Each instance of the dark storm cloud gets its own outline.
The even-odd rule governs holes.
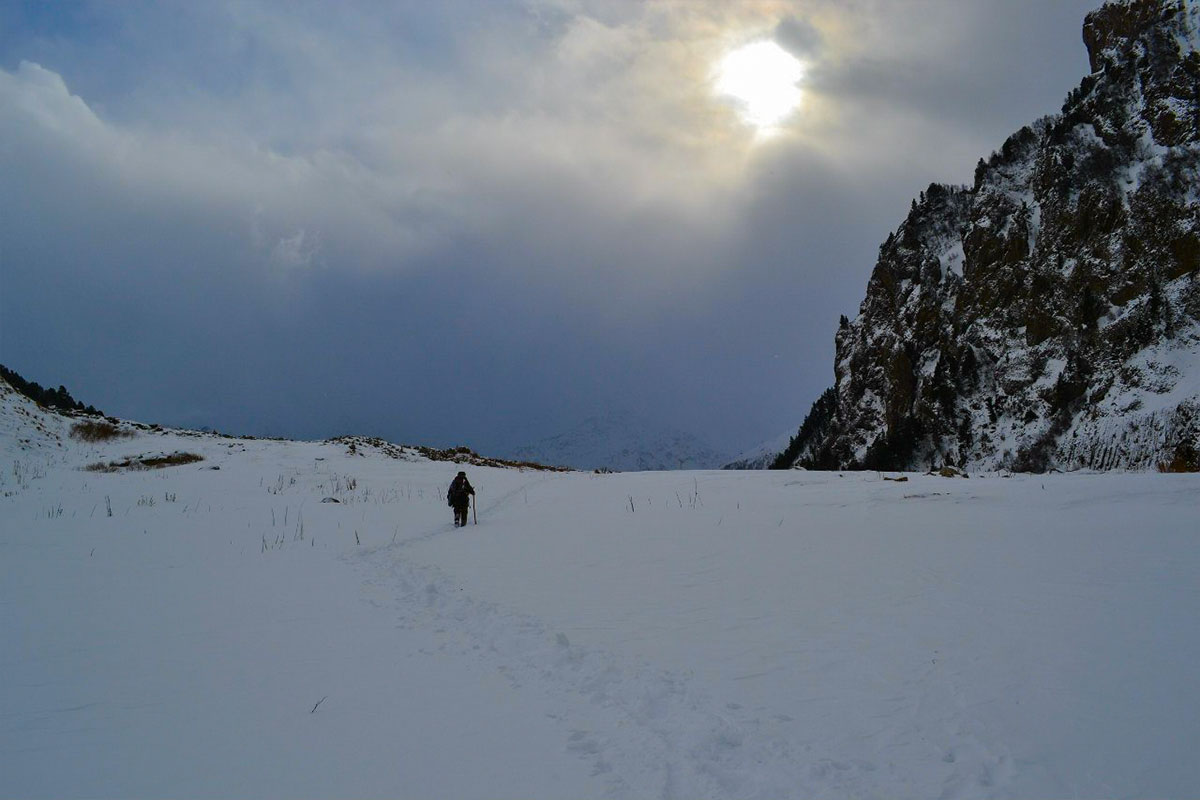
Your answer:
[[[614,403],[706,434],[719,446],[735,449],[798,424],[814,396],[832,381],[832,338],[838,313],[854,314],[879,245],[929,181],[968,181],[973,164],[1018,126],[1054,109],[1087,67],[1077,32],[1087,3],[951,2],[596,4],[565,2],[404,4],[383,8],[318,3],[84,4],[50,14],[37,4],[0,10],[0,360],[37,381],[66,383],[76,395],[117,415],[256,433],[319,437],[353,430],[439,445],[462,442],[497,452],[558,431]],[[805,109],[790,133],[758,144],[708,92],[710,66],[724,46],[772,31],[782,44],[810,60]]]
[[[805,60],[818,57],[822,48],[822,38],[819,30],[803,18],[789,16],[780,21],[775,29],[773,38],[784,48],[796,56]]]
[[[1094,0],[1065,0],[1049,3],[1038,0],[1012,0],[1008,2],[949,3],[911,2],[864,4],[865,41],[872,43],[850,54],[816,62],[810,78],[815,91],[861,108],[865,122],[885,125],[897,118],[923,120],[975,149],[998,147],[1009,133],[1043,115],[1057,112],[1068,90],[1074,88],[1089,69],[1079,33],[1084,15],[1099,3]]]

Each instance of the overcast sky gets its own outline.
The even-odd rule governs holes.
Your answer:
[[[1055,111],[1088,70],[1080,33],[1083,17],[1100,0],[796,0],[790,2],[562,0],[408,2],[8,0],[0,4],[0,363],[118,416],[242,433],[314,438],[356,431],[410,443],[465,444],[495,455],[567,428],[613,405],[695,433],[731,453],[798,426],[814,398],[832,382],[833,339],[839,314],[856,315],[879,246],[929,182],[970,183],[975,163],[1022,125]],[[716,65],[729,50],[763,38],[776,41],[804,64],[800,107],[771,132],[747,124],[737,99],[715,94]]]

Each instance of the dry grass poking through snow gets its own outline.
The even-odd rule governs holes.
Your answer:
[[[133,433],[122,429],[109,422],[101,420],[102,421],[87,421],[78,423],[72,427],[70,434],[71,438],[81,441],[90,443],[110,441],[122,438],[131,438]]]
[[[87,471],[100,472],[116,472],[128,470],[142,470],[157,469],[194,463],[204,460],[202,456],[194,453],[182,452],[177,452],[168,455],[140,456],[106,463],[100,462],[92,464],[86,467]]]

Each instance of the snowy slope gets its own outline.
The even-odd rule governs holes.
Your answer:
[[[518,450],[514,455],[517,459],[589,470],[601,468],[622,471],[673,470],[718,468],[728,460],[728,456],[716,451],[690,434],[680,431],[658,428],[626,411],[617,410],[589,418],[570,430]]]
[[[0,795],[18,797],[676,797],[917,798],[1192,796],[1200,778],[1193,750],[1200,737],[1200,627],[1199,478],[1191,475],[1125,474],[883,479],[875,473],[681,472],[606,475],[467,468],[478,493],[479,526],[454,530],[442,495],[457,466],[338,444],[240,440],[137,429],[133,437],[92,445],[70,439],[72,421],[47,414],[0,388]],[[82,465],[184,450],[205,460],[156,470],[89,473]]]
[[[797,434],[794,430],[789,430],[763,442],[739,454],[722,468],[729,469],[768,469],[776,459],[787,447],[792,438]]]

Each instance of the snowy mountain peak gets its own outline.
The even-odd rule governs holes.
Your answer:
[[[727,461],[727,457],[688,433],[655,426],[624,409],[616,409],[588,418],[570,430],[517,450],[515,458],[546,464],[564,465],[580,469],[609,469],[619,471],[634,471],[718,468]]]
[[[772,466],[781,452],[785,450],[796,433],[792,429],[762,442],[740,453],[731,461],[725,464],[723,468],[731,470],[745,470],[766,469]]]

